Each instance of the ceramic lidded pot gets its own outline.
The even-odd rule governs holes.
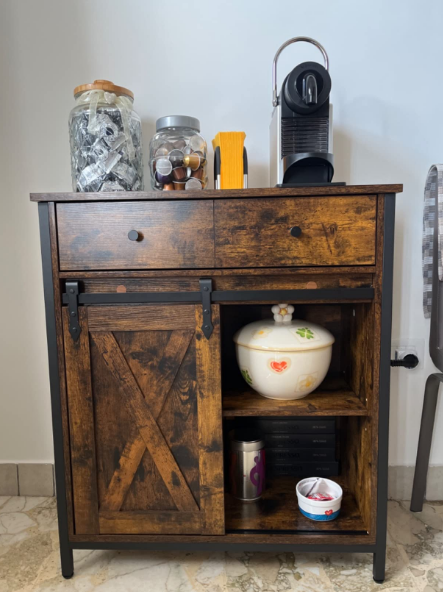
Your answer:
[[[303,320],[292,320],[293,306],[285,304],[272,306],[275,320],[256,321],[245,326],[234,335],[236,346],[237,361],[244,380],[255,390],[264,397],[281,400],[290,400],[303,398],[317,388],[326,376],[331,362],[332,346],[335,340],[332,334],[324,328]]]

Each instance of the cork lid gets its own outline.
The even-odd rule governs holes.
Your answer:
[[[93,83],[85,84],[78,86],[74,89],[74,97],[87,91],[96,90],[101,90],[119,95],[124,95],[129,97],[132,99],[134,98],[134,94],[129,89],[116,85],[110,81],[106,80],[95,80]]]

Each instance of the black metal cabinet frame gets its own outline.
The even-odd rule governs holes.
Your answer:
[[[388,460],[391,319],[392,315],[393,267],[395,210],[395,194],[384,194],[383,260],[383,280],[381,302],[381,342],[379,380],[378,470],[376,536],[376,544],[297,544],[211,543],[210,547],[215,550],[283,551],[302,552],[362,552],[374,554],[374,580],[381,583],[384,579],[386,547]],[[85,542],[71,541],[69,537],[65,471],[65,463],[57,345],[56,308],[62,304],[55,301],[51,251],[51,236],[48,202],[40,202],[39,212],[49,366],[55,463],[55,474],[62,573],[65,578],[73,576],[73,549],[151,549],[208,550],[208,543],[188,542],[113,542]],[[210,278],[201,278],[200,291],[190,292],[102,294],[81,293],[78,282],[66,282],[66,291],[62,296],[62,303],[69,306],[73,328],[76,321],[75,311],[77,306],[97,304],[172,302],[202,303],[204,313],[205,335],[209,338],[211,325],[208,303],[266,301],[283,301],[312,300],[357,302],[374,298],[374,288],[343,288],[323,290],[299,290],[213,291]],[[76,294],[68,292],[73,287]]]

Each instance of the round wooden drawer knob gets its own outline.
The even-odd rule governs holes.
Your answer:
[[[137,241],[140,240],[140,236],[139,232],[135,230],[131,230],[128,234],[128,236],[129,240],[133,241]]]
[[[300,236],[302,232],[302,230],[299,226],[295,226],[291,228],[290,232],[291,236],[296,237],[296,238]]]

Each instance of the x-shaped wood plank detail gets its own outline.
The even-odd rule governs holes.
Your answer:
[[[156,421],[159,416],[165,400],[184,357],[193,334],[185,331],[173,331],[166,349],[175,362],[169,365],[169,371],[164,372],[156,384],[160,397],[152,413],[113,334],[106,332],[91,333],[91,337],[109,370],[119,383],[124,391],[124,402],[129,414],[135,421],[134,429],[122,453],[119,467],[114,473],[101,507],[107,510],[119,510],[146,449],[148,450],[178,510],[183,511],[199,511],[198,506],[180,469]]]

